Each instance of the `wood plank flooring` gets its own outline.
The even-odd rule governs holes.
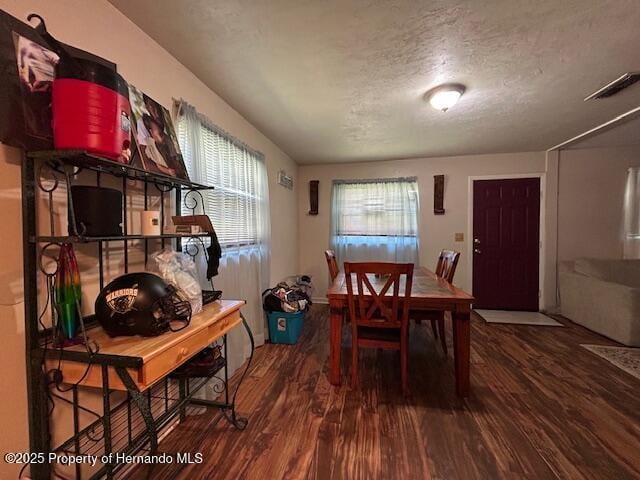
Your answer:
[[[203,464],[155,466],[153,479],[484,479],[640,479],[640,381],[579,346],[580,343],[614,344],[606,339],[566,321],[566,328],[499,325],[487,325],[475,314],[472,319],[472,395],[464,401],[455,396],[452,357],[445,359],[428,323],[412,327],[409,378],[411,395],[405,400],[400,393],[399,360],[396,352],[369,350],[361,354],[361,390],[353,391],[346,385],[336,389],[328,384],[328,308],[319,304],[308,314],[301,343],[293,346],[267,344],[257,350],[254,364],[239,394],[239,410],[250,418],[246,431],[238,432],[212,411],[188,418],[161,443],[160,451],[203,453]],[[349,339],[345,336],[343,360],[349,358]],[[136,470],[134,478],[145,478],[146,466]],[[348,383],[346,360],[343,364],[344,384]],[[451,345],[451,325],[447,320],[448,340]]]

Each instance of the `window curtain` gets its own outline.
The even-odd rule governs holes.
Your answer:
[[[382,261],[419,263],[419,241],[418,232],[419,200],[417,179],[413,177],[404,179],[387,179],[364,181],[334,181],[332,189],[331,228],[330,243],[335,252],[339,262],[350,261]]]
[[[244,299],[247,303],[242,311],[254,335],[256,346],[263,344],[267,335],[261,301],[261,294],[270,284],[270,227],[268,182],[266,168],[263,156],[215,126],[192,106],[181,100],[176,105],[178,136],[189,175],[193,181],[214,186],[215,190],[203,192],[206,213],[210,216],[223,248],[223,255],[220,262],[219,275],[213,278],[215,288],[223,291],[223,299]],[[240,367],[250,353],[250,345],[244,328],[236,328],[227,335],[228,361],[230,373]],[[211,288],[205,277],[206,267],[204,256],[200,254],[197,258],[198,270],[203,288]],[[247,231],[252,231],[251,237],[247,237]],[[206,392],[215,396],[215,392]]]
[[[623,244],[623,257],[629,259],[636,259],[640,258],[640,167],[632,167],[628,169],[624,203],[624,221]]]

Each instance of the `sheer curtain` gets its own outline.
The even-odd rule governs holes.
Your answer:
[[[387,261],[419,263],[419,245],[418,230],[419,200],[417,179],[413,177],[373,180],[334,181],[332,190],[331,233],[330,243],[339,261]]]
[[[632,167],[628,169],[624,203],[623,258],[636,259],[640,258],[640,167]]]
[[[261,293],[269,285],[270,249],[270,226],[268,180],[263,156],[215,126],[192,106],[182,100],[176,103],[177,128],[179,141],[190,178],[194,181],[214,186],[215,190],[203,192],[206,213],[210,217],[223,250],[218,276],[213,278],[215,288],[223,291],[223,299],[244,299],[247,303],[242,310],[252,330],[257,345],[263,344],[266,336],[264,317],[261,304]],[[231,372],[241,366],[251,350],[244,329],[236,328],[228,336],[228,363]],[[206,266],[203,255],[198,255],[198,267],[203,287],[210,288],[205,276]]]

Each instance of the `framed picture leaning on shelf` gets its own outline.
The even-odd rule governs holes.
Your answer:
[[[171,117],[169,111],[134,86],[129,84],[129,90],[132,118],[132,136],[136,143],[142,168],[150,172],[159,173],[189,181],[186,168],[180,150]]]

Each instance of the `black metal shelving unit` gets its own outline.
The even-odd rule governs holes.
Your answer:
[[[236,393],[249,367],[254,347],[253,336],[243,316],[242,322],[251,342],[251,357],[233,392],[230,391],[227,364],[227,335],[223,336],[220,346],[225,360],[216,374],[207,378],[191,379],[166,377],[143,392],[139,391],[126,369],[141,367],[142,358],[104,354],[90,350],[82,351],[54,347],[47,331],[40,323],[42,311],[46,306],[38,305],[38,276],[53,276],[43,265],[43,257],[46,251],[64,243],[95,244],[100,290],[105,286],[105,253],[114,242],[122,246],[124,259],[123,274],[129,271],[129,248],[143,248],[146,266],[152,240],[164,247],[167,242],[194,257],[207,252],[204,238],[210,234],[165,234],[146,236],[127,232],[127,200],[131,181],[137,182],[133,195],[144,195],[144,207],[147,208],[151,188],[155,188],[159,201],[161,232],[164,232],[165,204],[173,196],[176,214],[180,215],[183,208],[194,213],[205,206],[203,192],[213,187],[153,173],[81,151],[42,151],[27,153],[22,166],[22,199],[26,351],[27,357],[30,452],[35,453],[64,452],[79,455],[98,453],[105,455],[118,452],[130,455],[145,451],[152,455],[157,451],[158,433],[177,419],[184,420],[187,405],[218,407],[226,419],[241,430],[246,426],[247,420],[237,416],[235,408]],[[71,215],[68,235],[56,234],[53,209],[54,193],[60,186],[66,187],[67,208],[74,211],[69,187],[82,175],[84,185],[92,176],[99,187],[105,175],[121,179],[121,189],[125,200],[123,204],[123,234],[111,237],[87,237]],[[81,399],[82,389],[77,384],[65,385],[65,392],[70,392],[71,398],[65,400],[59,389],[60,378],[53,380],[51,371],[46,372],[44,364],[46,358],[75,361],[102,368],[102,415],[83,406]],[[73,435],[57,447],[51,445],[50,422],[52,398],[70,404],[73,422]],[[50,231],[45,236],[38,232],[38,202],[40,194],[48,197]],[[127,389],[126,398],[113,403],[113,391],[109,385],[108,368],[113,368]],[[89,478],[113,478],[127,466],[123,463],[111,462],[90,473]],[[32,479],[51,479],[53,464],[36,461],[30,464]],[[194,394],[215,377],[213,387],[219,401],[195,399]],[[84,320],[90,335],[91,328],[100,328],[90,315]],[[89,425],[81,426],[80,414],[96,417]],[[83,478],[83,469],[76,465],[75,478]]]
[[[213,190],[213,187],[158,173],[153,173],[131,164],[127,164],[105,158],[80,150],[49,150],[45,151],[28,152],[27,157],[34,160],[42,160],[48,163],[52,168],[60,170],[65,166],[72,166],[82,170],[90,170],[99,173],[103,173],[134,180],[147,181],[154,184],[172,188],[181,187],[190,190]]]

